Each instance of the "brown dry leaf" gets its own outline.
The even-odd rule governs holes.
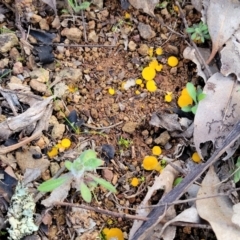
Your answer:
[[[207,23],[213,46],[212,47],[212,51],[207,63],[210,63],[219,49],[229,40],[234,33],[239,27],[240,23],[240,2],[236,0],[213,0],[209,1],[209,6],[205,7],[207,8]]]
[[[147,193],[144,199],[140,204],[137,209],[136,214],[142,216],[147,216],[149,213],[149,207],[148,209],[149,204],[148,202],[150,201],[152,196],[154,192],[160,189],[164,189],[164,194],[168,193],[172,188],[174,180],[178,176],[178,172],[173,168],[169,165],[167,165],[159,176],[156,176],[155,179],[154,184],[149,188]],[[135,220],[129,234],[129,239],[131,239],[142,223],[141,221]],[[170,215],[171,215],[171,219],[175,216],[175,212],[174,207],[170,207],[166,214],[166,217]],[[147,232],[141,239],[150,239]],[[180,161],[177,161],[173,163],[180,168]],[[160,227],[155,225],[159,223],[157,221],[153,227],[154,228],[155,226],[158,228]],[[172,230],[174,233],[174,229],[173,228],[169,233],[170,235]],[[161,221],[164,216],[163,217],[158,220]],[[172,240],[175,237],[173,236]]]
[[[237,225],[233,224],[231,220],[233,213],[232,205],[229,198],[226,196],[219,196],[216,197],[198,200],[196,202],[196,206],[200,217],[204,219],[209,222],[212,227],[215,234],[218,240],[240,240],[240,229]],[[212,195],[218,194],[218,190],[220,186],[219,184],[220,182],[214,170],[214,166],[211,166],[208,172],[203,181],[200,189],[197,196],[199,198],[203,198]]]
[[[207,82],[204,88],[204,93],[206,93],[205,99],[201,100],[199,103],[196,115],[194,121],[194,142],[197,151],[202,158],[202,153],[200,147],[201,144],[210,141],[211,141],[216,149],[221,145],[225,138],[232,129],[235,123],[240,120],[240,97],[239,90],[240,84],[231,77],[225,77],[220,73],[215,73]],[[227,150],[227,156],[224,158],[227,159],[232,156],[240,143],[236,143],[236,144]]]
[[[156,16],[154,14],[154,10],[156,6],[159,2],[158,0],[143,0],[145,1],[141,0],[129,0],[130,3],[134,8],[139,9],[143,9],[144,12],[152,16]]]

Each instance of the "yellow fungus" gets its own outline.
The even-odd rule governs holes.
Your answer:
[[[182,107],[180,108],[188,106],[193,104],[193,99],[188,95],[181,95],[178,99],[178,103],[179,107]]]
[[[138,91],[137,89],[135,92],[136,95],[139,95],[140,93],[139,89]]]
[[[110,95],[114,95],[115,94],[115,90],[113,88],[109,88],[108,91]]]
[[[167,93],[164,98],[165,101],[167,102],[171,102],[172,100],[172,92],[167,92]]]
[[[122,233],[121,229],[117,228],[113,228],[109,229],[108,228],[104,228],[102,231],[102,232],[104,235],[106,240],[124,240],[123,231]]]
[[[124,18],[126,19],[130,19],[131,17],[131,15],[130,14],[126,12]]]
[[[158,171],[159,172],[163,171],[162,170],[162,166],[158,163],[158,165],[156,166],[154,170]]]
[[[158,55],[162,55],[163,53],[163,49],[161,47],[157,47],[159,48],[156,48],[156,54]]]
[[[162,153],[162,149],[158,146],[154,146],[152,149],[152,154],[158,156]]]
[[[143,168],[146,170],[154,170],[157,166],[158,165],[158,161],[156,157],[154,156],[146,156],[143,161]]]
[[[158,89],[157,88],[155,81],[151,80],[149,80],[148,82],[147,80],[146,87],[149,92],[154,92]]]
[[[192,156],[192,160],[197,163],[201,162],[201,159],[198,153],[196,152],[194,152]]]
[[[156,72],[154,68],[150,67],[145,67],[142,71],[142,76],[145,80],[150,81],[148,80],[153,80],[156,74]]]
[[[61,140],[61,146],[65,148],[69,148],[71,144],[71,141],[69,139],[65,138]]]
[[[133,179],[132,177],[131,184],[131,185],[135,187],[139,185],[139,179],[135,177]]]
[[[152,67],[153,69],[157,69],[156,68],[158,65],[158,61],[155,59],[154,59],[149,63],[149,67]]]
[[[170,56],[167,61],[167,62],[170,67],[174,67],[178,65],[178,59],[174,56]]]
[[[173,8],[174,11],[178,13],[179,13],[179,9],[178,6],[174,5]]]
[[[137,85],[141,85],[142,83],[142,79],[136,79],[135,81]]]
[[[155,68],[156,71],[160,72],[162,70],[163,66],[162,64],[158,64]]]
[[[51,158],[52,158],[58,155],[58,147],[54,146],[51,150],[47,152],[48,157]]]
[[[153,55],[153,47],[150,47],[148,51],[149,56],[152,57]]]

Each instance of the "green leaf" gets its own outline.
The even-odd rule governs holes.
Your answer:
[[[198,105],[197,103],[195,106],[193,106],[191,110],[193,114],[196,114],[197,109]]]
[[[66,162],[65,160],[65,167],[70,171],[72,169],[73,163],[67,160]]]
[[[179,177],[175,179],[173,183],[173,186],[175,186],[179,184],[183,179],[182,177]]]
[[[85,9],[89,8],[89,7],[91,3],[92,2],[85,1],[81,3],[80,6],[79,6],[81,10],[85,10]]]
[[[82,163],[85,164],[83,163],[88,162],[89,158],[90,159],[96,158],[96,152],[94,150],[90,149],[89,150],[85,150],[85,151],[81,153],[80,157],[79,157]]]
[[[188,33],[193,33],[195,31],[194,28],[187,28],[186,31]]]
[[[80,191],[81,195],[86,202],[90,203],[92,199],[92,195],[90,190],[84,182],[83,181],[80,185]]]
[[[190,106],[185,106],[187,107],[182,107],[181,110],[185,112],[191,112],[192,111],[192,107]]]
[[[205,93],[201,93],[197,95],[197,98],[198,102],[204,99],[205,99],[206,95]]]
[[[187,83],[186,87],[189,94],[194,101],[196,103],[197,103],[196,96],[196,90],[193,84],[189,82],[190,83]]]
[[[105,180],[101,178],[95,177],[94,175],[90,174],[88,174],[93,180],[108,190],[115,193],[116,191],[116,189],[112,184]]]
[[[84,163],[84,169],[86,169],[88,171],[96,170],[97,168],[98,167],[104,164],[104,163],[101,159],[95,158],[90,158],[92,159],[88,159],[88,161]]]
[[[66,182],[68,178],[64,177],[59,177],[61,178],[46,180],[48,181],[44,182],[38,186],[38,191],[43,192],[50,192],[60,186]]]

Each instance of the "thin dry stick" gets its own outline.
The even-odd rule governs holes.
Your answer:
[[[129,219],[143,221],[145,221],[149,219],[146,217],[140,216],[136,216],[128,214],[113,212],[108,210],[97,208],[99,207],[91,207],[89,206],[76,204],[63,202],[57,201],[56,202],[55,200],[54,205],[57,205],[69,207],[73,207],[80,208],[96,212],[103,214],[109,215],[114,217],[126,219],[126,218]]]
[[[71,44],[55,43],[44,43],[38,44],[36,43],[31,45],[42,45],[53,46],[57,46],[72,47],[90,47],[88,48],[94,47],[98,48],[102,47],[100,48],[105,47],[116,47],[116,45],[99,45],[93,44],[89,45],[85,44]]]
[[[206,70],[207,76],[208,74],[207,78],[209,78],[213,75],[211,71],[211,70],[202,56],[199,50],[198,49],[198,48],[191,38],[191,36],[192,35],[188,34],[190,41],[194,48],[196,52],[197,56],[202,64],[203,64]],[[175,1],[175,3],[178,7],[180,12],[180,15],[184,23],[186,30],[188,27],[188,26],[185,16],[181,7],[179,3],[177,2],[179,1]]]
[[[210,198],[214,198],[224,196],[228,196],[231,192],[238,191],[240,190],[240,188],[238,188],[230,190],[225,193],[220,193],[216,194],[203,197],[189,198],[191,199],[181,200],[175,201],[171,203],[162,203],[155,205],[154,205],[143,207],[140,208],[152,208],[160,206],[168,206],[175,205],[179,204],[186,203],[194,201],[202,200]]]
[[[84,33],[84,41],[87,42],[86,26],[86,22],[84,16],[84,12],[85,11],[81,10],[81,14],[82,22]],[[82,1],[80,0],[79,1],[81,6]]]
[[[104,127],[95,127],[88,124],[84,124],[82,125],[91,129],[98,130],[103,130],[113,128],[117,126],[122,124],[124,122],[122,121],[120,122],[119,122],[115,124]]]

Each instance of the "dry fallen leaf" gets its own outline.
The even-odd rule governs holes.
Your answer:
[[[217,197],[202,199],[196,201],[196,206],[200,217],[204,219],[209,222],[212,227],[215,234],[218,240],[240,240],[240,229],[237,225],[233,224],[231,220],[233,213],[232,204],[227,196],[219,196]],[[199,198],[203,198],[212,195],[218,194],[219,184],[220,182],[214,170],[214,166],[211,166],[208,172],[203,181],[200,189],[197,196]]]
[[[156,6],[159,2],[158,0],[143,0],[145,1],[141,0],[129,0],[130,3],[134,8],[139,9],[143,9],[144,12],[152,16],[154,16],[154,10]]]
[[[137,214],[141,216],[147,216],[149,212],[148,203],[150,200],[154,192],[160,189],[164,189],[164,194],[168,193],[172,188],[174,180],[178,176],[178,172],[171,166],[167,165],[159,176],[156,176],[155,179],[154,184],[149,188],[147,193],[144,199],[139,205],[137,210],[136,213]],[[140,221],[135,220],[129,234],[129,239],[132,239],[131,238],[141,225],[143,223]],[[167,216],[171,215],[173,219],[175,212],[174,207],[171,207],[169,211],[167,211],[169,215]],[[180,168],[180,161],[177,161],[173,163]],[[146,238],[149,239],[148,233],[144,235],[142,239]],[[166,216],[161,216],[163,217],[158,220],[160,221]],[[157,222],[156,222],[153,227],[159,223]],[[171,230],[174,231],[174,229]],[[171,233],[172,232],[168,233],[171,234]]]
[[[210,141],[213,143],[215,148],[218,148],[222,143],[225,138],[232,129],[235,123],[240,120],[240,95],[239,90],[240,84],[231,77],[225,77],[220,73],[216,73],[209,79],[204,88],[204,93],[206,93],[205,99],[201,100],[198,107],[195,117],[194,122],[194,143],[197,151],[202,158],[202,153],[199,146],[203,143]],[[237,143],[226,151],[228,155],[224,158],[227,159],[232,156],[239,144]]]
[[[212,43],[212,51],[207,63],[210,63],[219,49],[229,40],[234,33],[239,27],[240,21],[239,14],[240,16],[240,5],[239,1],[235,0],[210,0],[212,1],[207,1],[209,2],[209,6],[205,7],[207,8],[207,22],[209,33],[211,37]]]

